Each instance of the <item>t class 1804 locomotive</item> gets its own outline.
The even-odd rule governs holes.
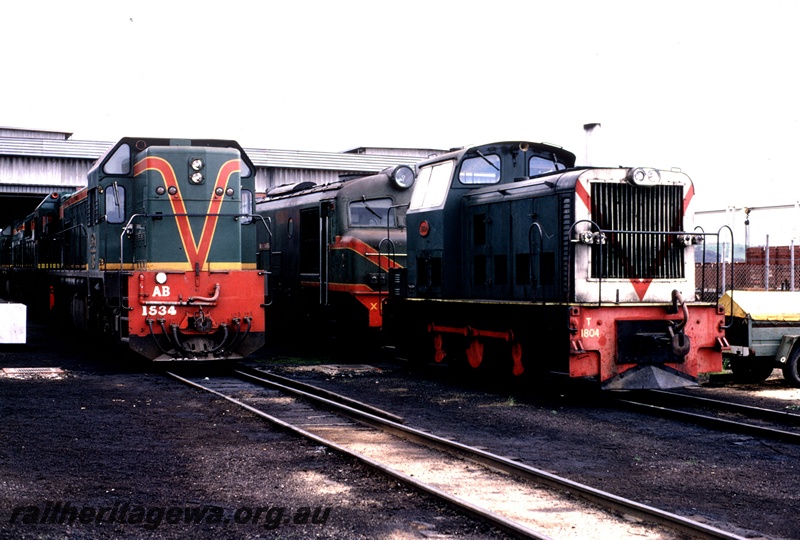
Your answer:
[[[53,313],[56,321],[69,321],[77,328],[112,337],[143,357],[156,361],[234,359],[244,357],[263,346],[265,328],[263,308],[265,286],[263,272],[256,270],[254,207],[255,167],[236,141],[138,138],[122,138],[89,170],[87,186],[74,193],[52,193],[24,220],[4,229],[0,246],[0,275],[6,294]]]
[[[694,247],[704,236],[693,232],[693,183],[684,173],[643,168],[576,168],[574,154],[551,145],[515,141],[481,145],[445,154],[417,163],[417,177],[407,214],[407,265],[390,270],[390,294],[383,306],[383,329],[400,356],[463,364],[482,369],[494,368],[517,375],[550,372],[594,381],[605,389],[665,388],[695,384],[701,374],[721,371],[725,342],[723,313],[716,303],[696,301]]]

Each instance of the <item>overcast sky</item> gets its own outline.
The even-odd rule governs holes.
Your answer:
[[[792,203],[800,199],[797,161],[799,102],[800,1],[688,1],[652,2],[603,0],[461,2],[457,1],[169,1],[26,1],[7,2],[2,8],[0,126],[73,132],[75,139],[112,141],[127,135],[237,139],[244,147],[336,151],[362,146],[446,148],[515,138],[559,144],[583,158],[585,151],[584,123],[602,123],[591,150],[593,164],[678,167],[695,180],[698,206],[707,209]]]

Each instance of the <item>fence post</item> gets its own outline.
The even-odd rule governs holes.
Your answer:
[[[726,255],[727,249],[727,243],[723,242],[722,245],[722,256],[720,260],[721,264],[722,282],[721,290],[721,294],[724,295],[726,291],[726,271],[727,259]]]
[[[769,235],[766,235],[766,243],[764,279],[765,286],[765,290],[769,292],[769,274],[770,262],[769,251],[770,253],[769,246]]]

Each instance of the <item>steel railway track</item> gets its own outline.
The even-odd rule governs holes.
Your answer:
[[[740,404],[719,400],[665,391],[650,390],[637,393],[630,399],[612,396],[613,401],[623,406],[639,411],[695,423],[716,429],[776,440],[793,444],[800,444],[800,416],[786,412]]]
[[[521,538],[679,538],[687,535],[693,538],[742,538],[734,534],[562,478],[480,449],[474,448],[404,425],[402,418],[330,392],[265,373],[239,370],[228,376],[186,377],[168,372],[174,378],[227,400],[279,426],[341,453],[348,455],[405,483],[445,501],[466,513],[490,523],[509,534]]]

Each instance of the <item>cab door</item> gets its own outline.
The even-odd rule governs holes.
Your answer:
[[[510,274],[511,268],[509,259],[512,222],[508,203],[469,206],[467,220],[468,234],[465,239],[468,244],[464,252],[469,260],[465,261],[467,289],[471,291],[471,297],[496,299],[507,298],[510,293]]]
[[[299,266],[301,281],[307,284],[315,283],[319,288],[319,305],[328,305],[330,250],[330,222],[332,210],[332,204],[326,200],[318,204],[300,211]]]

